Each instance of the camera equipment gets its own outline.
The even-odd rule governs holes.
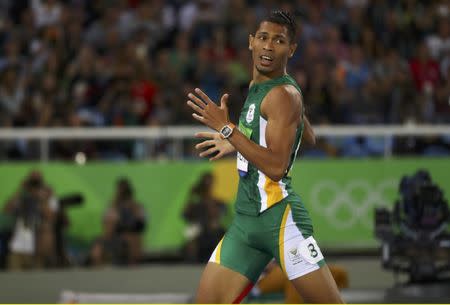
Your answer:
[[[63,196],[64,197],[59,198],[59,204],[63,207],[81,205],[84,201],[84,196],[83,198],[82,194],[76,193],[75,194],[71,194]]]
[[[385,208],[376,208],[375,213],[375,234],[382,244],[382,263],[384,268],[392,270],[397,273],[402,272],[409,274],[410,283],[419,283],[439,281],[444,279],[447,271],[450,271],[450,236],[448,232],[450,221],[448,204],[444,197],[441,189],[432,180],[428,172],[424,170],[420,170],[411,176],[404,176],[401,180],[399,186],[400,199],[396,201],[392,212]]]

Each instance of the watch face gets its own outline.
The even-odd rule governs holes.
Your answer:
[[[229,126],[225,126],[222,130],[222,134],[224,137],[228,137],[231,134],[232,130]]]

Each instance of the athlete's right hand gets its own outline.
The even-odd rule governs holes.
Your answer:
[[[221,158],[226,155],[235,151],[234,146],[227,140],[222,138],[219,133],[215,132],[200,132],[195,134],[195,137],[198,138],[207,139],[195,146],[196,150],[204,150],[198,155],[201,157],[206,157],[217,152],[217,154],[209,158],[210,162]]]

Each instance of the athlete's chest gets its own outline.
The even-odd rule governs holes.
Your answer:
[[[247,97],[243,106],[240,114],[239,123],[240,127],[244,127],[248,129],[254,129],[258,128],[259,124],[260,116],[260,108],[262,101],[263,97],[259,94],[255,94],[255,90],[251,89]]]

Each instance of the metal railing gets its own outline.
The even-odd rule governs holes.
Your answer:
[[[11,140],[36,140],[40,142],[40,159],[47,162],[49,158],[49,146],[51,141],[60,140],[150,140],[148,141],[166,139],[173,140],[175,149],[175,156],[181,156],[182,140],[194,139],[194,133],[202,131],[209,131],[209,129],[201,126],[170,126],[166,127],[123,127],[119,128],[115,127],[109,128],[0,128],[0,141]],[[392,148],[389,140],[394,136],[450,136],[450,125],[394,125],[390,126],[358,125],[346,126],[341,125],[337,126],[315,126],[314,131],[317,137],[373,136],[378,137],[382,137],[385,139],[384,156],[388,157],[392,155]]]

